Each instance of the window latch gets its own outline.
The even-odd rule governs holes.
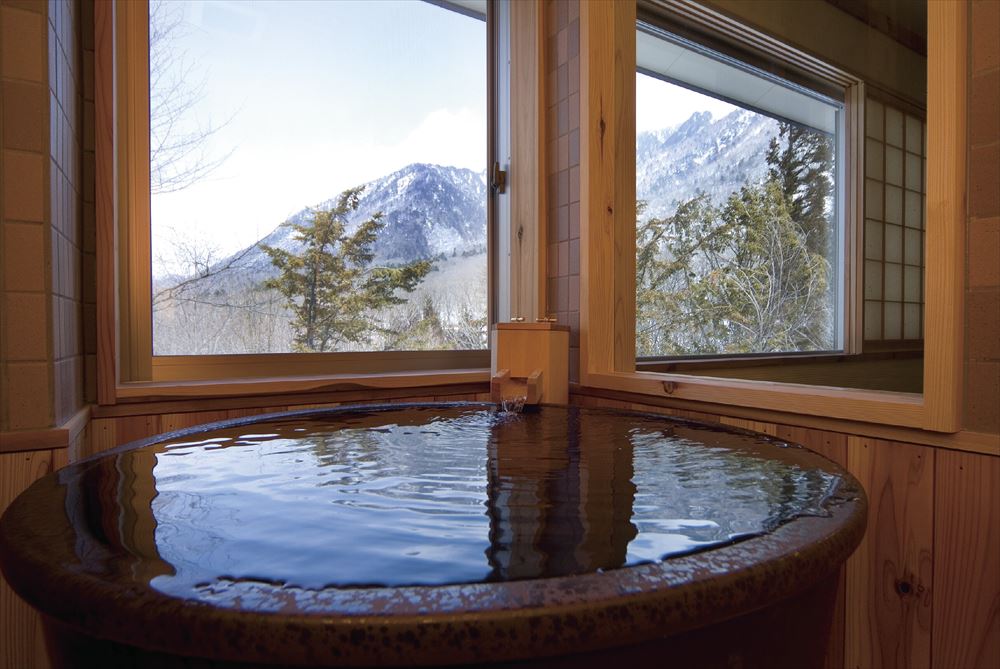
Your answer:
[[[500,169],[500,165],[499,162],[494,162],[491,178],[491,186],[497,193],[501,194],[505,193],[506,188],[507,172]]]

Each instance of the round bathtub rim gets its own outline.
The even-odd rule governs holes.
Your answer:
[[[201,601],[174,599],[151,588],[107,581],[91,574],[64,569],[42,578],[48,564],[27,545],[17,545],[9,535],[16,499],[0,522],[0,563],[15,591],[46,616],[86,634],[152,650],[174,652],[185,642],[217,652],[193,654],[224,660],[251,662],[270,656],[293,662],[329,664],[434,663],[513,660],[627,645],[674,634],[741,616],[801,593],[832,572],[854,551],[864,534],[868,502],[858,481],[838,467],[853,497],[830,506],[831,517],[799,517],[768,534],[689,555],[597,573],[510,582],[335,590],[337,606],[285,613],[272,613],[215,606]],[[214,422],[142,439],[80,460],[78,464],[213,429],[238,427],[271,419],[364,411],[465,406],[490,407],[483,402],[359,405],[266,414]],[[655,414],[608,409],[609,413],[638,415],[698,426],[704,423]],[[710,423],[710,428],[767,438],[760,434]],[[373,595],[367,605],[346,602],[359,594]],[[294,641],[307,636],[314,640],[308,653]],[[45,542],[37,533],[35,549]]]

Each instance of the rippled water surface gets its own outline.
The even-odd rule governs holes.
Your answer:
[[[659,418],[595,410],[547,408],[538,413],[508,414],[477,405],[340,412],[321,417],[272,420],[149,446],[88,463],[75,470],[88,492],[68,493],[67,511],[114,550],[129,555],[129,569],[146,574],[153,587],[177,596],[210,591],[215,584],[247,581],[298,587],[468,583],[584,573],[658,560],[759,534],[797,516],[818,514],[839,480],[830,464],[806,450],[737,433]]]

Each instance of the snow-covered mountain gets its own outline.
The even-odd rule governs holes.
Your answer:
[[[721,202],[745,183],[760,180],[766,175],[767,168],[764,158],[770,141],[778,132],[777,120],[745,110],[737,110],[720,119],[714,119],[709,112],[696,112],[679,126],[653,132],[642,132],[637,137],[637,198],[648,202],[647,214],[660,217],[673,213],[677,203],[693,198],[699,191],[707,193],[717,202]]]
[[[349,229],[381,211],[387,223],[374,248],[378,262],[401,263],[427,258],[462,256],[485,252],[487,187],[485,173],[466,169],[415,163],[364,185],[359,208],[348,217]],[[767,170],[764,160],[770,138],[777,134],[777,121],[742,109],[716,120],[707,112],[697,112],[677,127],[637,135],[637,197],[649,203],[647,215],[664,216],[673,212],[676,204],[704,191],[719,203],[747,182],[762,179]],[[300,246],[290,225],[281,224],[257,243],[221,261],[216,267],[227,268],[199,282],[198,290],[221,291],[254,285],[276,273],[261,244],[296,251]],[[306,207],[289,219],[290,224],[307,221],[310,209]],[[313,209],[336,206],[339,194],[316,205]],[[171,285],[167,278],[159,286]]]
[[[460,168],[416,163],[364,185],[358,209],[347,216],[348,233],[377,212],[382,212],[386,226],[374,245],[377,262],[403,263],[418,259],[467,254],[485,251],[486,229],[486,174]],[[273,275],[274,271],[269,258],[259,246],[265,245],[281,248],[294,252],[302,247],[290,225],[282,223],[252,247],[240,251],[220,264],[234,264],[238,273],[258,275],[261,279]],[[299,224],[307,221],[311,210],[336,207],[339,195],[300,211],[288,219],[288,224]]]

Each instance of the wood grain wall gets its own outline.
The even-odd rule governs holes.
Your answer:
[[[632,409],[718,422],[761,432],[810,447],[848,469],[864,486],[870,502],[867,536],[842,571],[833,635],[827,658],[827,669],[858,669],[928,667],[940,669],[995,669],[1000,666],[1000,457],[876,439],[836,432],[668,408],[601,397],[576,395],[572,399],[578,405]]]

